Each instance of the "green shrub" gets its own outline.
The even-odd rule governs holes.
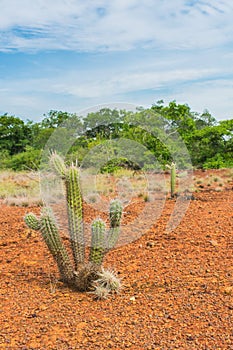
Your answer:
[[[220,154],[216,154],[213,158],[209,159],[203,164],[203,168],[206,169],[217,169],[231,167],[233,166],[233,164],[230,164],[230,162],[225,160]]]
[[[116,158],[112,159],[103,166],[100,168],[101,173],[113,173],[123,168],[127,169],[136,170],[140,170],[140,169],[139,165],[127,159],[127,158],[122,157],[120,158]]]
[[[12,156],[7,158],[4,162],[4,167],[10,169],[18,171],[21,170],[36,170],[39,168],[41,156],[41,152],[40,150],[36,150],[30,147],[26,147],[26,151]]]

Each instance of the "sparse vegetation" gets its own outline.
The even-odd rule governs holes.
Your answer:
[[[40,197],[39,182],[39,178],[37,172],[22,172],[4,171],[0,171],[0,197],[4,202],[6,204],[14,206],[34,206],[43,205]]]

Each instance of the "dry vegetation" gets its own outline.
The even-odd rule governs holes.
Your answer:
[[[22,206],[26,207],[31,206],[37,206],[42,204],[40,197],[39,180],[38,173],[34,172],[22,172],[4,171],[0,171],[0,198],[3,202],[5,204],[12,206]]]

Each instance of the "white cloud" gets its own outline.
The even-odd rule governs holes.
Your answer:
[[[118,94],[129,93],[133,91],[148,89],[158,89],[170,84],[177,84],[181,82],[185,82],[188,80],[198,79],[208,77],[213,71],[209,69],[198,70],[192,69],[186,69],[180,70],[171,70],[161,72],[157,71],[150,71],[148,70],[139,72],[123,73],[111,76],[106,76],[105,78],[89,79],[85,81],[79,81],[78,77],[75,73],[71,74],[71,77],[65,77],[59,82],[50,82],[50,85],[45,81],[44,91],[48,90],[61,94],[70,94],[79,98],[100,98],[104,96],[107,97]]]
[[[171,95],[167,96],[170,100],[175,99],[181,103],[186,103],[189,101],[194,111],[201,112],[206,108],[208,109],[213,116],[219,120],[222,119],[228,119],[233,118],[233,82],[228,80],[221,79],[215,81],[197,82],[194,84],[186,86],[182,89],[179,89]]]
[[[1,0],[1,15],[0,30],[2,34],[0,41],[0,50],[4,51],[14,49],[22,50],[65,49],[82,51],[107,50],[127,50],[137,47],[154,47],[158,46],[185,48],[211,47],[227,43],[231,40],[233,32],[232,22],[233,6],[230,1],[224,0],[220,1],[214,0],[210,2],[177,0],[170,1],[150,0],[141,1],[137,0],[117,0],[113,1],[103,0],[88,0],[84,1],[78,0],[57,0],[56,2],[45,0],[20,0]]]
[[[0,52],[22,51],[27,53],[38,51],[67,50],[60,59],[62,64],[55,67],[52,60],[48,61],[48,69],[44,68],[47,63],[42,63],[43,59],[36,55],[29,55],[31,60],[38,60],[38,66],[22,68],[22,72],[4,76],[4,64],[1,68],[1,109],[6,112],[28,116],[41,115],[51,109],[60,109],[77,111],[84,107],[104,102],[121,100],[142,105],[150,105],[158,99],[175,100],[190,104],[193,109],[201,110],[207,108],[219,117],[223,118],[232,115],[233,103],[230,79],[233,75],[231,44],[233,35],[232,17],[233,13],[233,3],[227,0],[198,1],[176,0],[171,1],[157,0],[85,0],[59,0],[55,2],[50,0],[1,0],[0,43]],[[69,51],[88,52],[85,57],[83,64],[73,62],[71,67],[66,59],[69,55]],[[23,71],[27,73],[24,78]]]
[[[1,84],[5,86],[0,92],[2,101],[1,108],[5,108],[4,112],[22,115],[29,118],[41,116],[51,109],[58,109],[75,112],[87,107],[97,104],[115,101],[130,102],[140,105],[149,106],[158,99],[164,99],[168,102],[174,99],[181,103],[188,103],[192,109],[200,112],[206,107],[218,117],[223,119],[233,115],[232,83],[228,80],[217,77],[229,73],[226,68],[231,60],[231,56],[222,54],[222,67],[215,66],[215,62],[205,61],[208,52],[197,59],[191,55],[185,58],[181,54],[180,61],[174,54],[167,58],[165,53],[161,54],[160,60],[154,60],[152,56],[146,60],[139,59],[132,62],[126,62],[123,67],[110,62],[107,70],[104,65],[101,69],[95,69],[90,73],[87,67],[81,71],[77,64],[77,70],[68,67],[64,70],[56,71],[49,77],[44,74],[39,78],[14,78],[6,80]],[[147,94],[143,91],[151,91]]]

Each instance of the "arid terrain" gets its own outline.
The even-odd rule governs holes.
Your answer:
[[[115,349],[147,350],[154,349],[162,350],[173,349],[202,350],[233,349],[233,181],[232,174],[217,170],[205,172],[195,171],[195,189],[186,214],[177,228],[171,232],[165,232],[166,225],[174,206],[176,199],[167,199],[160,218],[136,241],[119,247],[108,254],[103,265],[112,268],[118,273],[124,286],[120,293],[111,295],[108,300],[94,300],[92,294],[75,292],[66,287],[59,281],[56,267],[45,245],[37,232],[28,229],[23,222],[23,216],[29,212],[39,213],[39,207],[26,207],[10,206],[2,201],[0,208],[0,243],[1,247],[0,266],[1,271],[0,298],[0,348],[8,350],[15,349],[28,350]],[[128,206],[128,215],[134,216],[137,211],[137,205]],[[86,206],[86,217],[93,215]],[[143,205],[145,199],[139,198],[138,205]]]

